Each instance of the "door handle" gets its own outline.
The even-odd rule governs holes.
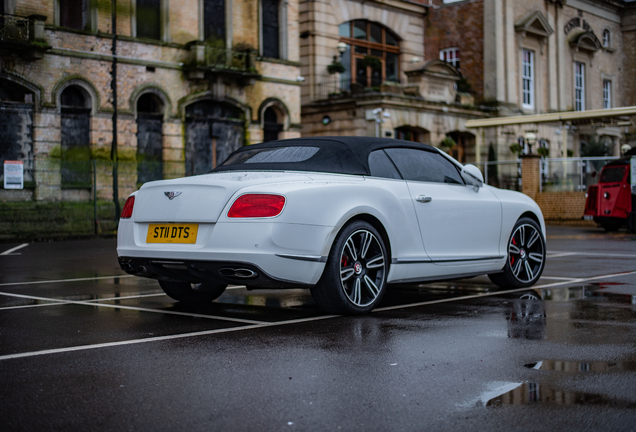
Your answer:
[[[432,201],[432,198],[427,196],[421,195],[416,198],[417,203],[418,202],[423,203],[427,203]]]

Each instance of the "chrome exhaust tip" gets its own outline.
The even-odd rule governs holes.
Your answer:
[[[230,278],[234,278],[247,279],[255,278],[259,275],[256,272],[250,269],[242,268],[222,268],[217,272],[222,276]]]

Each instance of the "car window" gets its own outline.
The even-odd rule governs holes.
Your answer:
[[[622,181],[625,170],[628,167],[613,167],[611,168],[605,168],[602,172],[601,178],[600,179],[600,183],[607,183],[620,182]]]
[[[319,147],[292,146],[290,147],[266,148],[249,150],[236,154],[225,161],[222,165],[233,165],[255,163],[280,163],[301,162],[309,159],[318,152]]]
[[[397,170],[395,166],[383,150],[377,150],[370,153],[368,161],[369,163],[370,174],[375,177],[379,177],[395,179],[400,179],[402,178],[400,174]]]
[[[398,169],[404,179],[409,180],[429,182],[459,184],[464,184],[457,168],[439,153],[416,149],[400,148],[391,148],[385,150]]]

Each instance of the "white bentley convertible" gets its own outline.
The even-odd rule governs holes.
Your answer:
[[[545,225],[538,204],[524,194],[483,185],[482,173],[473,165],[464,166],[432,146],[399,140],[353,137],[287,139],[241,148],[207,175],[146,183],[127,199],[118,229],[118,252],[121,268],[129,274],[156,279],[169,296],[182,302],[209,302],[220,296],[228,284],[238,284],[253,288],[309,288],[318,305],[330,313],[366,313],[379,303],[388,285],[449,279],[487,274],[494,283],[505,288],[529,287],[538,280],[545,266]]]

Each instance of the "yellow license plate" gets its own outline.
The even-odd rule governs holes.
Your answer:
[[[146,242],[149,243],[173,243],[192,244],[196,243],[198,228],[198,224],[149,224]]]

